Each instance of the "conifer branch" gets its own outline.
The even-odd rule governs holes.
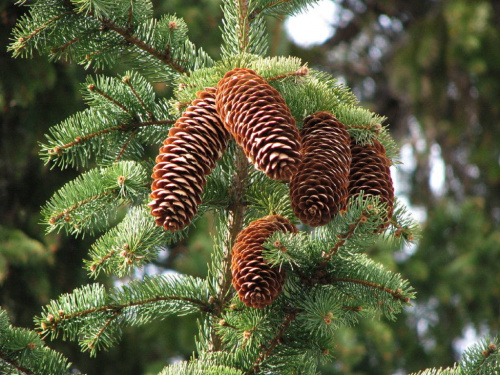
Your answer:
[[[15,54],[19,54],[24,47],[25,49],[25,45],[27,41],[28,41],[44,30],[48,27],[55,22],[56,22],[62,18],[69,15],[74,15],[74,13],[72,12],[67,12],[60,14],[51,19],[47,21],[36,29],[32,31],[32,33],[24,37],[20,37],[17,41],[17,43],[13,45],[13,49],[15,52]]]
[[[379,284],[365,280],[356,279],[345,277],[333,277],[325,275],[322,281],[324,283],[341,283],[343,282],[348,283],[352,283],[362,285],[371,288],[380,290],[389,294],[395,299],[399,300],[403,302],[408,303],[410,298],[404,295],[402,290],[398,289],[394,290]]]
[[[55,147],[49,150],[49,154],[53,154],[60,155],[63,149],[68,149],[75,146],[86,142],[103,135],[117,131],[125,131],[134,130],[138,128],[147,126],[156,125],[171,125],[175,123],[175,120],[170,120],[156,120],[139,122],[139,121],[128,123],[121,124],[104,129],[98,131],[93,133],[82,136],[76,137],[74,141],[61,145]]]
[[[248,0],[236,0],[238,8],[239,24],[238,33],[240,52],[244,53],[248,51],[247,50],[249,42],[250,26],[250,21],[248,11]]]
[[[232,287],[231,280],[232,280],[231,267],[231,256],[232,248],[238,234],[243,229],[243,223],[247,205],[243,204],[248,181],[248,162],[241,148],[236,146],[235,151],[235,169],[230,194],[229,218],[228,219],[228,231],[225,243],[220,276],[219,287],[214,314],[218,316],[223,312],[224,307],[231,297],[230,291]],[[222,343],[220,338],[213,329],[212,334],[212,350],[220,350]]]
[[[295,319],[296,315],[301,311],[298,309],[294,309],[285,316],[281,325],[273,339],[269,343],[265,348],[263,344],[262,346],[263,352],[262,350],[249,373],[250,375],[258,373],[263,362],[270,356],[277,345],[279,345],[282,338],[291,324]]]
[[[131,79],[129,76],[126,76],[121,80],[129,87],[133,94],[139,102],[146,112],[148,117],[151,121],[155,120],[153,113],[147,108],[144,102],[140,96],[135,89],[131,82],[130,83]]]
[[[37,374],[24,367],[19,365],[17,361],[11,360],[2,355],[1,351],[0,353],[0,370],[2,370],[6,368],[4,367],[9,367],[10,369],[14,369],[18,372],[16,373],[21,373],[27,375],[37,375]]]
[[[340,234],[338,236],[338,241],[329,251],[329,252],[324,255],[324,262],[320,263],[319,268],[323,268],[330,259],[335,256],[338,251],[346,242],[348,240],[353,236],[356,230],[361,223],[365,223],[367,220],[367,218],[363,213],[354,223],[350,224],[349,229],[346,233]]]
[[[54,211],[48,220],[49,225],[54,225],[57,221],[63,218],[65,221],[70,222],[71,218],[70,214],[74,211],[83,206],[91,202],[110,196],[116,195],[117,191],[116,189],[111,189],[113,190],[109,190],[102,192],[104,193],[97,194],[79,202],[70,207],[66,208],[60,212]],[[84,222],[85,220],[83,219],[79,222]]]
[[[57,316],[49,314],[44,318],[39,318],[41,330],[45,332],[45,336],[52,330],[56,330],[60,324],[66,321],[71,321],[78,318],[84,318],[93,314],[102,312],[110,314],[113,314],[113,320],[116,314],[117,315],[121,314],[123,310],[127,308],[147,305],[155,302],[172,301],[181,301],[190,303],[199,307],[201,311],[213,313],[213,309],[211,304],[194,298],[173,296],[157,296],[136,301],[132,301],[121,304],[108,304],[67,314],[61,310]],[[111,323],[107,323],[108,327]]]
[[[124,29],[120,27],[112,21],[108,19],[97,17],[92,11],[88,11],[88,15],[92,16],[98,20],[104,27],[114,31],[125,39],[129,43],[144,51],[163,62],[165,64],[171,67],[179,73],[189,75],[189,71],[185,68],[176,62],[172,57],[169,48],[166,49],[165,52],[161,52],[156,49],[152,46],[134,36],[130,28]]]
[[[134,132],[131,132],[128,138],[123,145],[117,155],[115,159],[115,162],[121,161],[120,160],[125,151],[132,141],[133,137],[137,134],[137,131],[132,131]]]
[[[120,103],[115,99],[110,96],[98,88],[97,88],[95,84],[89,84],[88,88],[90,92],[95,92],[104,98],[118,107],[123,111],[128,114],[132,116],[130,111],[124,105]]]
[[[293,76],[304,76],[308,74],[309,73],[309,69],[306,67],[301,67],[301,68],[293,72],[291,72],[275,76],[268,78],[267,79],[268,82],[285,79],[285,78]]]

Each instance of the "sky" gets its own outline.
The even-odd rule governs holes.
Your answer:
[[[305,12],[296,16],[288,18],[285,22],[285,26],[288,33],[295,43],[303,47],[311,46],[316,44],[320,44],[333,35],[334,29],[332,26],[335,22],[337,17],[337,5],[330,0],[322,0]]]

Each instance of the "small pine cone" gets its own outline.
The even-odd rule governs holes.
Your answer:
[[[288,181],[295,172],[300,158],[300,138],[290,111],[280,94],[261,77],[249,69],[237,68],[225,74],[218,84],[216,94],[216,104],[217,110],[226,127],[232,134],[236,141],[243,149],[248,159],[258,169],[264,171],[271,179]]]
[[[284,271],[276,267],[272,268],[263,260],[262,253],[263,249],[262,245],[266,242],[273,232],[277,231],[297,233],[297,228],[285,218],[278,215],[273,215],[264,217],[253,222],[246,228],[239,233],[232,249],[232,282],[238,294],[240,299],[246,306],[260,308],[270,305],[277,298],[281,291],[284,281],[285,275]]]
[[[298,218],[304,223],[314,227],[327,224],[341,210],[345,209],[348,194],[349,174],[351,159],[351,153],[349,144],[350,138],[345,126],[340,122],[329,112],[317,112],[304,119],[304,125],[300,133],[302,140],[301,150],[303,158],[297,172],[292,178],[290,184],[290,192],[293,210]]]
[[[215,88],[208,88],[197,93],[197,97],[169,131],[169,136],[164,142],[156,159],[156,165],[153,170],[153,178],[151,198],[152,202],[148,204],[151,208],[151,214],[156,217],[156,223],[168,230],[173,231],[179,230],[188,225],[196,213],[206,184],[206,178],[221,157],[227,146],[230,135],[225,129],[215,109]]]
[[[351,147],[352,159],[349,180],[349,196],[356,196],[363,190],[365,195],[380,196],[380,203],[386,203],[386,215],[384,224],[379,227],[380,232],[389,225],[389,221],[392,217],[394,200],[394,192],[393,183],[390,172],[391,160],[386,156],[384,147],[378,140],[374,140],[372,144],[361,145],[356,143],[354,139],[351,139]]]

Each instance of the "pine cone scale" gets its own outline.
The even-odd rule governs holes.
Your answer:
[[[238,68],[227,73],[217,86],[216,97],[216,104],[219,115],[224,119],[226,128],[230,131],[236,141],[243,149],[248,160],[258,169],[265,172],[270,178],[281,180],[289,180],[296,169],[296,164],[300,159],[299,146],[299,134],[295,126],[295,122],[281,95],[261,77],[251,70]],[[280,142],[276,143],[274,134],[281,134]],[[275,163],[275,159],[280,159],[279,163]]]
[[[172,231],[179,230],[188,225],[196,213],[199,205],[202,201],[202,196],[206,182],[206,178],[222,155],[228,144],[229,134],[225,129],[215,107],[215,89],[210,88],[197,93],[197,97],[177,121],[173,128],[169,130],[169,135],[160,149],[152,175],[153,180],[151,197],[152,201],[148,204],[151,208],[151,214],[156,217],[155,222],[166,229]]]
[[[363,191],[365,196],[379,196],[381,202],[386,204],[386,211],[384,215],[384,221],[377,230],[381,231],[387,227],[393,212],[394,196],[394,190],[390,170],[391,163],[385,154],[385,148],[378,140],[374,140],[372,144],[362,145],[356,143],[354,139],[351,139],[352,162],[349,180],[349,196],[354,197],[358,195]]]
[[[345,208],[348,194],[349,172],[351,157],[349,144],[350,138],[346,130],[345,125],[341,123],[329,112],[317,112],[304,120],[304,125],[301,131],[302,144],[301,149],[303,156],[297,172],[293,177],[290,184],[290,191],[294,212],[301,221],[313,227],[327,224],[340,210]]]
[[[273,216],[267,216],[253,222],[246,228],[239,233],[232,250],[232,282],[238,293],[240,300],[250,307],[263,308],[271,303],[277,298],[281,291],[284,281],[285,276],[284,271],[274,267],[270,267],[263,259],[262,253],[263,249],[262,245],[266,242],[273,232],[278,231],[296,233],[297,229],[286,219],[280,216],[275,215]]]

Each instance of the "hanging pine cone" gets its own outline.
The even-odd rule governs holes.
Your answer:
[[[266,242],[273,232],[277,231],[297,233],[297,228],[285,218],[278,215],[273,215],[264,217],[253,222],[246,228],[239,233],[232,249],[232,282],[238,294],[240,299],[246,306],[260,308],[270,305],[277,298],[281,291],[284,281],[285,275],[284,271],[275,267],[271,268],[263,259],[262,253],[263,249],[262,245]]]
[[[374,140],[372,144],[361,145],[356,143],[354,139],[351,139],[351,147],[352,159],[349,180],[349,196],[355,196],[364,190],[364,195],[379,196],[381,203],[386,203],[386,211],[385,220],[379,229],[381,231],[389,225],[389,221],[392,217],[394,200],[394,192],[393,183],[390,172],[391,160],[386,156],[384,147],[378,140]]]
[[[208,88],[197,93],[197,97],[169,131],[169,135],[160,149],[153,172],[152,192],[151,197],[153,201],[148,204],[151,208],[151,214],[156,217],[155,222],[159,225],[170,231],[180,230],[190,223],[197,211],[197,207],[200,203],[206,181],[206,177],[216,165],[216,161],[220,159],[227,146],[230,135],[225,129],[215,109],[215,88]]]
[[[296,170],[300,157],[299,148],[300,148],[298,131],[295,126],[295,122],[285,102],[277,90],[270,86],[265,80],[250,69],[237,68],[225,74],[218,84],[216,94],[216,104],[217,110],[226,127],[232,134],[236,141],[243,149],[248,159],[256,168],[265,172],[271,179],[288,181]]]
[[[290,184],[290,192],[293,210],[298,218],[304,223],[314,227],[327,224],[341,210],[345,208],[347,200],[351,154],[349,143],[350,137],[344,124],[340,122],[329,112],[317,112],[304,119],[304,125],[300,133],[302,141],[301,149],[302,157],[302,162],[299,166],[297,173],[292,177]]]

